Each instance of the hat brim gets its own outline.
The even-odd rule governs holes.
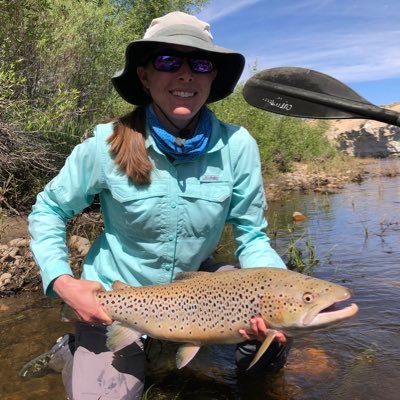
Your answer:
[[[143,39],[135,41],[129,44],[126,50],[125,57],[125,66],[123,70],[117,72],[112,78],[112,82],[116,90],[121,97],[128,102],[134,105],[142,105],[150,103],[152,99],[143,88],[142,84],[137,75],[136,68],[143,63],[158,46],[168,44],[187,46],[196,48],[211,53],[217,67],[218,71],[212,85],[207,103],[211,103],[223,99],[232,93],[243,71],[245,63],[245,59],[243,55],[226,48],[221,47],[205,41],[195,36],[182,36],[178,35],[174,36],[160,36],[155,40]]]

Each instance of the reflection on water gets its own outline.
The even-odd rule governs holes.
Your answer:
[[[286,201],[270,204],[269,219],[276,234],[275,245],[281,255],[285,252],[290,239],[298,239],[297,245],[307,254],[304,242],[310,238],[320,263],[315,269],[315,276],[343,284],[353,290],[354,300],[361,308],[356,317],[337,328],[311,334],[295,341],[287,366],[282,372],[269,376],[238,376],[233,363],[233,346],[215,346],[203,348],[189,366],[179,371],[174,366],[175,345],[167,344],[161,349],[157,343],[152,347],[148,382],[153,383],[148,399],[184,399],[293,400],[333,399],[396,400],[400,389],[400,308],[399,304],[400,282],[400,177],[390,178],[374,178],[359,184],[349,184],[342,193],[328,196],[319,194],[293,195]],[[51,373],[41,378],[21,380],[16,373],[26,361],[46,350],[56,338],[72,328],[67,324],[60,322],[58,305],[35,294],[0,301],[0,396],[1,400],[40,399],[56,400],[64,398],[60,375]],[[293,225],[291,217],[294,210],[307,214],[307,220]],[[220,258],[227,258],[227,254],[220,254]],[[225,247],[225,253],[233,251]]]
[[[33,357],[47,350],[54,341],[66,331],[70,331],[70,325],[60,322],[60,302],[47,299],[35,294],[33,295],[24,295],[13,298],[0,300],[0,396],[1,400],[13,400],[64,399],[64,393],[59,374],[51,373],[43,377],[32,379],[22,379],[18,377],[18,372],[23,365]]]

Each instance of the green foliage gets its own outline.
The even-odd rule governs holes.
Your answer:
[[[123,67],[125,48],[128,43],[141,37],[152,19],[170,11],[190,11],[202,7],[208,0],[18,0],[0,0],[0,180],[0,186],[10,178],[15,183],[14,190],[8,190],[4,200],[21,208],[26,204],[30,205],[37,191],[60,166],[60,162],[85,133],[96,123],[107,121],[130,110],[131,106],[116,95],[110,79],[116,71]]]
[[[1,57],[0,62],[0,117],[1,121],[7,122],[11,122],[13,116],[19,112],[19,105],[15,102],[24,102],[23,99],[16,100],[17,94],[20,88],[25,82],[25,78],[17,75],[15,71],[15,64],[13,63],[7,66],[6,67],[2,61],[3,57]]]
[[[171,0],[167,1],[151,0],[121,0],[119,1],[111,2],[120,7],[128,13],[128,17],[125,22],[125,29],[129,29],[134,38],[142,37],[145,29],[153,19],[172,11],[179,11],[190,12],[201,9],[204,5],[208,3],[208,0]]]
[[[287,261],[286,263],[288,268],[304,274],[311,275],[313,274],[314,267],[319,264],[319,260],[315,258],[315,251],[310,239],[306,240],[307,257],[305,258],[300,248],[296,244],[296,240],[290,239],[287,251]]]
[[[47,1],[28,1],[24,2],[16,0],[9,2],[0,1],[0,30],[2,41],[0,47],[0,115],[1,121],[25,131],[39,131],[43,133],[51,133],[55,127],[61,127],[68,119],[75,118],[79,111],[76,106],[79,93],[77,89],[68,86],[66,82],[56,79],[48,73],[52,71],[50,59],[47,54],[49,48],[46,44],[46,38],[50,31],[50,25],[45,17],[51,10]],[[42,51],[42,46],[47,51]]]
[[[78,121],[84,129],[98,119],[107,119],[121,112],[126,112],[130,107],[115,95],[110,79],[118,69],[123,68],[125,48],[128,43],[141,37],[152,19],[173,10],[189,11],[205,5],[207,0],[134,0],[0,0],[0,83],[10,77],[12,86],[5,89],[13,95],[7,98],[15,104],[5,106],[13,109],[14,113],[10,117],[15,123],[22,123],[24,129],[47,131],[51,135],[55,127],[59,130],[72,121]],[[2,94],[0,101],[4,101]]]
[[[242,95],[242,88],[240,85],[235,92],[228,98],[214,104],[211,107],[220,118],[228,122],[246,127],[255,138],[260,148],[260,154],[265,170],[276,170],[283,172],[290,170],[290,164],[294,161],[308,161],[318,158],[322,158],[326,159],[332,157],[336,154],[336,150],[328,141],[324,134],[326,127],[325,123],[312,123],[296,118],[281,116],[257,109],[247,104]]]
[[[2,236],[5,232],[6,233],[8,226],[5,220],[5,214],[0,206],[0,240],[1,242]],[[2,195],[1,192],[1,187],[0,190],[0,196]]]

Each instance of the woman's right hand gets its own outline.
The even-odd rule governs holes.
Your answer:
[[[104,290],[103,286],[99,282],[87,280],[78,280],[69,275],[61,275],[53,281],[53,289],[62,300],[73,310],[80,320],[88,323],[105,324],[111,324],[112,320],[105,312],[97,300],[97,293]]]

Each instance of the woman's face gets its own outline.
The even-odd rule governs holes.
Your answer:
[[[171,120],[175,124],[179,127],[183,128],[197,113],[205,103],[209,95],[212,83],[217,73],[216,68],[208,73],[201,73],[192,71],[186,59],[181,67],[175,72],[167,72],[156,70],[151,61],[145,66],[141,66],[137,68],[138,75],[144,87],[147,88],[153,100]],[[185,53],[191,53],[196,52],[195,48],[183,46],[174,46],[170,46],[161,48],[154,54],[166,54],[174,52]]]

